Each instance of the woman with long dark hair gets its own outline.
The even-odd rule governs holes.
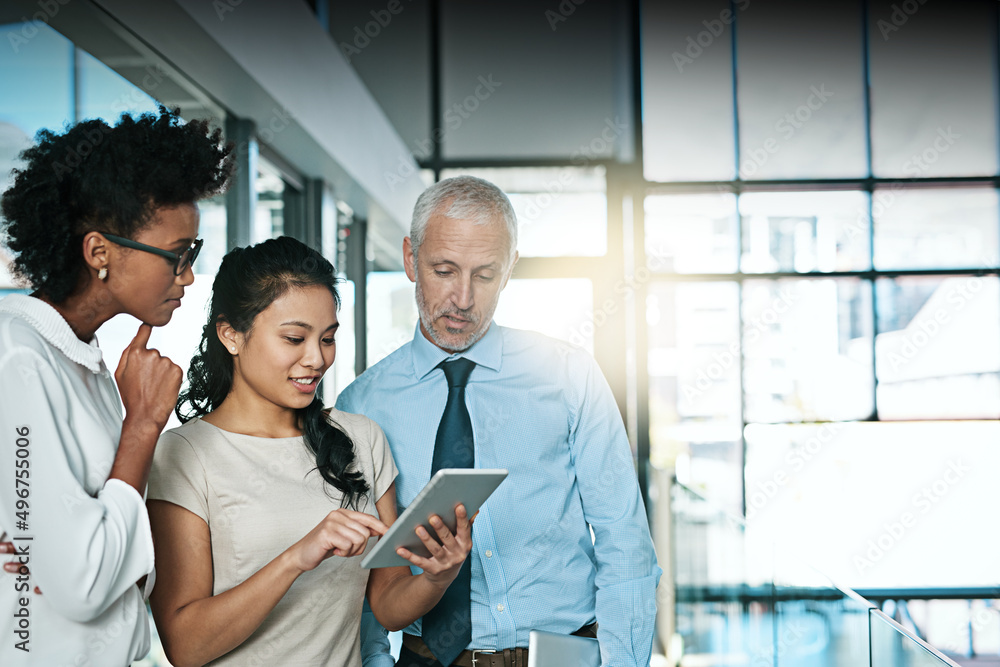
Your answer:
[[[0,664],[6,666],[82,664],[125,665],[146,655],[150,644],[149,625],[138,581],[152,571],[154,552],[143,497],[154,447],[176,401],[182,378],[181,369],[147,345],[152,327],[166,325],[194,277],[192,266],[201,246],[197,201],[225,190],[232,168],[231,150],[205,120],[182,124],[177,114],[161,107],[158,114],[122,115],[114,127],[101,120],[85,120],[60,133],[40,130],[2,199],[4,243],[14,252],[14,273],[31,285],[32,293],[7,295],[0,303],[0,531],[10,534],[0,552],[16,554],[12,577],[0,580]],[[124,312],[144,322],[122,356],[113,381],[94,334],[103,323]]]
[[[403,628],[435,605],[458,572],[471,548],[470,522],[460,506],[454,535],[437,519],[432,521],[441,543],[417,529],[432,558],[423,558],[403,549],[398,552],[424,572],[413,577],[408,566],[365,571],[356,557],[365,551],[370,537],[383,534],[396,518],[395,466],[381,428],[365,417],[323,408],[317,393],[320,380],[335,360],[338,296],[333,266],[315,251],[287,236],[227,253],[215,279],[209,317],[188,374],[189,385],[178,401],[177,414],[185,424],[162,435],[150,477],[148,505],[156,550],[158,581],[151,598],[152,611],[169,660],[176,666],[275,664],[360,666],[360,619],[366,591],[373,614],[387,628]]]

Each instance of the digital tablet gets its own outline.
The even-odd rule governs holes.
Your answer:
[[[499,485],[508,474],[506,469],[445,468],[438,471],[387,531],[378,541],[361,563],[362,568],[373,568],[410,565],[409,561],[399,556],[395,550],[401,546],[420,556],[429,557],[429,553],[414,531],[418,525],[423,525],[431,536],[437,535],[429,523],[430,516],[437,514],[453,533],[456,529],[455,508],[460,504],[464,505],[469,517],[473,517],[482,504]]]

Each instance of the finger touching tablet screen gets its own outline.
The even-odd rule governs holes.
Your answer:
[[[509,473],[506,469],[456,469],[439,470],[365,557],[361,563],[362,568],[374,568],[410,565],[409,561],[396,554],[396,548],[403,547],[422,557],[431,557],[415,532],[417,526],[422,525],[433,537],[437,532],[429,525],[429,518],[436,513],[453,533],[456,529],[455,508],[460,504],[464,505],[469,517],[473,517],[482,505]]]

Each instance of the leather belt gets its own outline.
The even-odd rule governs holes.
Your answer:
[[[528,650],[525,646],[505,649],[483,649],[465,650],[460,653],[451,664],[457,667],[527,667],[528,661]],[[424,658],[431,660],[437,659],[421,637],[404,633],[402,644],[409,650]],[[596,638],[597,630],[597,623],[591,623],[572,633],[572,635]]]

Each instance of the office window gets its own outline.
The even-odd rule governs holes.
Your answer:
[[[225,204],[224,195],[205,200],[198,203],[200,215],[199,236],[204,242],[194,267],[196,274],[214,275],[217,271],[226,252],[227,238],[227,213]]]
[[[794,543],[822,545],[808,556],[822,570],[853,586],[940,585],[991,581],[979,554],[967,572],[955,567],[947,551],[977,504],[974,484],[963,482],[933,510],[911,505],[915,494],[947,472],[946,452],[961,450],[960,458],[990,460],[997,455],[995,422],[1000,416],[1000,203],[998,196],[996,6],[990,3],[903,3],[881,0],[816,7],[798,3],[643,3],[644,261],[652,273],[646,307],[650,464],[667,469],[723,507],[736,508],[779,545],[795,525]],[[919,522],[901,547],[869,567],[856,560],[905,511],[913,511]]]
[[[641,4],[644,15],[642,30],[643,145],[643,170],[648,181],[698,181],[731,180],[735,175],[736,134],[733,101],[733,46],[732,25],[737,17],[729,0],[706,2],[657,2],[647,0]]]
[[[284,193],[286,185],[278,168],[262,157],[258,157],[258,172],[255,185],[256,191],[256,205],[254,215],[251,242],[256,243],[282,235],[284,231]]]
[[[502,2],[446,2],[440,4],[441,69],[440,73],[441,117],[432,119],[441,136],[443,156],[450,159],[487,158],[560,158],[578,164],[619,157],[631,148],[631,115],[617,97],[627,55],[623,42],[616,37],[625,27],[623,6],[617,3],[582,4],[565,23],[551,21],[536,0],[506,0]],[[539,117],[559,119],[556,123],[537,123]]]
[[[146,112],[157,113],[159,103],[149,94],[155,91],[155,86],[148,91],[134,85],[103,63],[89,54],[77,49],[77,60],[79,103],[78,115],[79,119],[101,118],[110,124],[115,124],[123,112],[134,114]]]
[[[909,277],[884,278],[877,281],[878,326],[879,334],[876,340],[879,416],[883,419],[921,419],[1000,418],[1000,280],[995,276],[966,275],[943,277]]]
[[[737,3],[737,12],[729,0],[689,3],[646,0],[642,4],[644,19],[642,29],[642,57],[644,172],[646,179],[652,181],[692,181],[731,180],[735,175],[735,110],[732,102],[734,79],[732,64],[732,25],[739,17],[739,7],[750,3]]]
[[[674,284],[656,281],[649,286],[645,310],[649,341],[648,363],[650,416],[650,458],[653,465],[675,469],[680,481],[702,491],[731,510],[739,512],[741,507],[742,447],[740,443],[742,423],[740,381],[739,286],[734,282],[688,283]]]
[[[44,23],[31,21],[0,26],[0,30],[8,43],[0,52],[0,80],[4,81],[0,89],[0,123],[4,152],[0,157],[9,159],[8,151],[14,154],[27,146],[38,130],[44,128],[59,132],[66,122],[73,122],[76,117],[74,97],[74,44]],[[3,177],[6,181],[9,170],[5,168]]]
[[[511,279],[504,290],[497,307],[494,318],[497,324],[517,328],[530,329],[583,347],[593,354],[593,345],[595,330],[604,324],[609,315],[603,313],[596,319],[593,310],[593,285],[588,278],[546,278],[542,279]]]
[[[856,0],[822,5],[785,0],[755,4],[738,13],[738,104],[740,127],[740,152],[739,177],[745,179],[862,177],[867,174],[862,44],[861,3]]]
[[[645,198],[645,241],[647,268],[654,272],[672,272],[686,274],[736,272],[738,265],[738,219],[735,196],[724,192],[708,195],[650,195]]]
[[[984,509],[995,504],[994,472],[1000,464],[1000,421],[986,421],[836,422],[823,424],[779,425],[750,424],[746,429],[747,511],[762,541],[807,558],[810,563],[835,580],[856,587],[906,587],[992,585],[996,575],[995,559],[989,556],[996,539],[981,519]],[[956,560],[955,545],[962,544],[965,557]],[[943,627],[951,630],[955,625],[944,622]]]
[[[797,280],[788,279],[775,281],[746,280],[742,296],[745,366],[745,414],[747,422],[788,422],[863,419],[872,414],[872,334],[870,289],[867,283],[855,279]]]
[[[997,191],[991,188],[911,189],[889,186],[877,189],[873,196],[874,242],[874,262],[877,270],[997,267],[1000,249],[1000,223]]]
[[[743,244],[741,260],[742,270],[747,273],[860,271],[870,267],[869,251],[870,239],[868,197],[864,192],[814,192],[747,193],[739,199]]]
[[[372,366],[402,345],[412,339],[419,318],[416,306],[414,284],[409,281],[404,272],[372,272],[367,274],[367,366]]]
[[[355,337],[355,293],[353,281],[344,280],[338,283],[337,287],[341,302],[341,306],[337,313],[340,326],[336,334],[336,356],[333,368],[328,370],[324,378],[324,400],[327,405],[333,405],[338,394],[356,378],[355,367],[356,342]]]
[[[873,174],[878,177],[919,178],[954,176],[993,175],[997,170],[997,132],[996,15],[988,2],[920,3],[908,6],[889,0],[872,0],[869,4],[872,162]]]

